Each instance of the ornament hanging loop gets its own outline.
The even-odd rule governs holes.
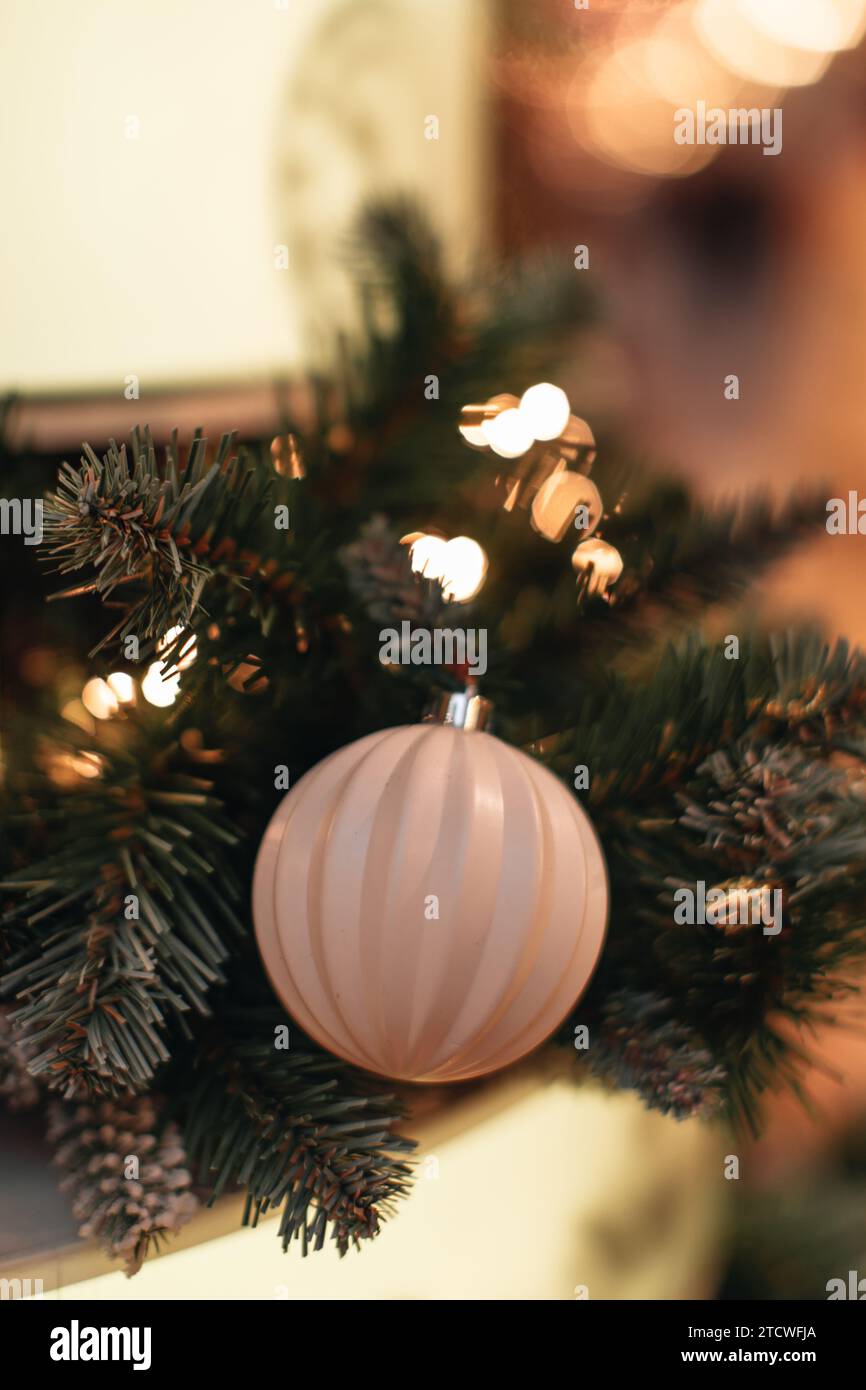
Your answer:
[[[467,732],[484,730],[489,724],[493,708],[492,702],[480,696],[476,684],[469,681],[464,691],[446,693],[439,697],[430,711],[425,717],[424,722],[431,722],[454,727]]]

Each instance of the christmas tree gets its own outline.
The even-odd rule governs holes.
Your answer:
[[[417,723],[437,693],[462,691],[467,673],[458,660],[435,668],[379,660],[383,628],[469,626],[488,635],[483,694],[494,702],[497,735],[553,771],[593,820],[610,876],[610,927],[599,969],[552,1042],[572,1051],[575,1085],[592,1076],[679,1117],[716,1114],[757,1129],[767,1088],[802,1085],[805,1030],[820,1017],[837,1016],[851,990],[846,969],[866,944],[863,760],[866,753],[866,658],[811,631],[751,632],[738,605],[762,569],[824,518],[819,497],[703,509],[677,480],[624,456],[612,427],[593,421],[599,448],[544,445],[511,455],[466,445],[508,405],[499,397],[566,374],[578,409],[582,342],[598,311],[575,276],[541,264],[508,267],[469,289],[449,283],[435,237],[414,207],[373,206],[360,227],[355,265],[363,332],[337,344],[332,375],[306,382],[303,418],[288,411],[275,439],[155,442],[144,425],[122,443],[90,441],[78,463],[63,461],[45,502],[40,589],[58,651],[91,631],[90,690],[82,704],[48,681],[36,703],[12,680],[6,742],[0,1097],[42,1107],[84,1231],[132,1269],[196,1208],[193,1186],[210,1200],[236,1185],[246,1189],[248,1221],[277,1208],[282,1245],[350,1247],[376,1234],[412,1185],[412,1091],[354,1066],[304,1034],[273,993],[252,933],[249,884],[264,830],[287,788],[337,749],[386,728]],[[532,503],[552,476],[589,473],[604,509],[591,523],[604,547],[570,559]],[[465,600],[416,564],[402,537],[471,537],[488,556],[487,581]],[[702,619],[729,613],[725,640],[705,635]],[[6,476],[23,479],[29,459],[10,455]],[[622,563],[604,583],[600,554]],[[140,1156],[134,1177],[122,1171],[128,1153]],[[757,923],[742,905],[768,908]]]

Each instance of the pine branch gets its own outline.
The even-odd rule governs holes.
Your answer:
[[[711,507],[697,505],[680,486],[653,479],[644,481],[641,497],[625,493],[620,511],[609,511],[602,528],[604,537],[621,550],[625,564],[622,578],[610,592],[609,603],[592,602],[581,636],[590,649],[610,660],[618,655],[618,648],[626,647],[640,654],[654,640],[672,641],[685,622],[695,625],[706,609],[736,602],[769,567],[814,532],[824,521],[823,493],[797,494],[778,507],[762,496]],[[614,495],[605,491],[603,461],[593,475],[606,498]]]
[[[676,1020],[672,1001],[627,989],[614,990],[603,999],[586,1056],[589,1072],[615,1089],[633,1090],[639,1093],[649,1107],[679,1119],[709,1116],[721,1111],[725,1103],[726,1073],[707,1049],[704,1037]]]
[[[681,785],[721,743],[755,729],[773,738],[814,745],[815,751],[866,758],[866,656],[841,640],[831,647],[817,634],[810,630],[777,634],[742,634],[738,659],[726,660],[721,643],[710,643],[694,631],[662,651],[653,667],[629,678],[619,672],[604,669],[573,705],[571,726],[538,742],[534,750],[551,769],[570,782],[575,764],[585,764],[592,772],[587,798],[595,816],[620,816],[626,806],[638,807],[642,816],[649,815],[648,804]]]
[[[133,635],[140,643],[139,659],[143,659],[172,628],[187,629],[198,611],[205,585],[218,573],[242,586],[246,577],[257,574],[265,561],[251,546],[274,532],[261,524],[276,483],[274,472],[247,456],[231,456],[232,435],[223,435],[213,463],[208,464],[207,443],[198,431],[185,459],[181,458],[175,433],[160,465],[149,431],[133,431],[129,447],[112,442],[101,460],[86,443],[79,468],[63,464],[56,492],[48,498],[44,519],[48,556],[63,575],[84,570],[91,576],[77,586],[51,596],[56,599],[92,593],[123,608],[123,616],[97,646],[96,651]]]
[[[199,1066],[182,1091],[189,1099],[185,1124],[186,1143],[201,1180],[212,1187],[213,1198],[239,1184],[248,1191],[244,1223],[255,1224],[266,1211],[281,1208],[278,1234],[284,1249],[297,1237],[304,1253],[322,1248],[329,1233],[341,1254],[378,1234],[381,1222],[408,1191],[412,1169],[402,1156],[410,1154],[414,1144],[393,1131],[402,1109],[370,1079],[314,1048],[280,1012],[266,1005],[247,1010],[239,1008],[221,1017],[213,1042],[202,1049]],[[279,1050],[275,1041],[279,1029],[291,1027],[291,1050]]]
[[[126,744],[93,743],[69,725],[57,733],[56,751],[87,769],[78,786],[61,790],[34,778],[23,820],[37,819],[53,828],[51,854],[11,876],[3,886],[14,902],[2,920],[13,944],[2,982],[3,994],[18,999],[13,1018],[32,1053],[28,1069],[70,1098],[83,1092],[112,1094],[146,1087],[169,1054],[168,1039],[172,1023],[188,1034],[186,1013],[208,1014],[207,992],[222,979],[230,942],[243,934],[234,907],[241,895],[226,853],[239,840],[211,793],[210,784],[183,771],[177,749],[160,747],[164,731],[158,722],[136,716],[125,721]]]
[[[670,650],[649,683],[613,681],[614,700],[591,738],[575,737],[569,757],[591,767],[596,825],[604,842],[612,883],[612,922],[604,960],[590,992],[561,1036],[570,1040],[575,1025],[588,1022],[602,1049],[589,1066],[622,1079],[628,1075],[642,1094],[652,1093],[652,1068],[640,1064],[683,1029],[691,1054],[704,1055],[725,1074],[726,1103],[734,1118],[758,1128],[760,1093],[783,1083],[798,1091],[806,1059],[795,1035],[838,1012],[853,993],[846,967],[866,953],[866,837],[862,793],[866,746],[866,663],[841,643],[832,652],[803,637],[747,644],[735,662],[696,641]],[[781,933],[765,936],[761,924],[677,924],[674,893],[699,883],[731,893],[766,889],[780,893],[784,911]],[[661,999],[650,1018],[647,1039],[610,1029],[606,1015],[618,997]],[[581,730],[590,729],[594,704],[581,712]]]

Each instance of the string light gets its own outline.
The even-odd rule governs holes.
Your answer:
[[[571,412],[569,400],[565,392],[560,388],[550,383],[540,383],[529,388],[520,399],[519,414],[536,441],[551,441],[560,437],[568,425]]]
[[[408,537],[404,538],[402,543],[410,543],[409,555],[412,572],[427,579],[439,580],[443,572],[447,542],[444,538],[434,534],[420,533],[413,541]]]
[[[126,672],[114,672],[107,677],[107,684],[120,705],[130,704],[134,702],[136,693],[134,680]]]
[[[470,537],[461,536],[448,540],[434,533],[413,532],[402,538],[401,543],[410,545],[409,557],[412,572],[427,579],[440,581],[443,598],[449,602],[467,602],[477,594],[484,584],[488,567],[487,555],[481,546]]]
[[[157,707],[164,708],[173,704],[176,700],[180,691],[181,678],[178,672],[163,680],[165,663],[159,661],[150,665],[146,674],[141,683],[141,691],[147,701]]]
[[[197,645],[195,636],[191,634],[171,659],[171,669],[181,671],[189,668],[197,658]],[[157,652],[163,652],[170,648],[182,635],[185,630],[182,626],[174,626],[166,632],[157,644]]]
[[[457,426],[460,433],[467,444],[476,449],[486,449],[489,445],[483,429],[480,425],[471,425],[462,423]]]
[[[94,717],[101,720],[107,720],[117,713],[119,708],[119,699],[108,683],[100,677],[95,677],[87,681],[82,691],[81,700],[86,710]]]
[[[604,596],[608,587],[616,583],[623,571],[623,559],[615,547],[597,537],[580,542],[572,556],[572,566],[579,575],[591,569],[587,585],[589,594]]]
[[[452,602],[467,602],[481,590],[485,580],[488,566],[487,554],[477,542],[467,536],[460,536],[446,542],[443,571],[441,578],[443,598]]]
[[[519,408],[509,408],[485,421],[481,428],[483,434],[490,447],[501,457],[509,459],[517,458],[529,451],[535,441],[534,436],[525,417]]]

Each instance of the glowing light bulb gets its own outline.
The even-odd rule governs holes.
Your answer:
[[[520,399],[519,412],[536,441],[549,441],[559,438],[567,426],[570,416],[570,404],[566,393],[552,383],[540,383],[529,388]]]
[[[107,677],[107,684],[120,705],[133,703],[135,699],[135,684],[133,680],[126,672],[114,672]]]
[[[521,410],[517,408],[508,408],[486,421],[481,427],[487,442],[494,452],[504,458],[516,458],[526,453],[533,445],[535,438]]]
[[[467,602],[479,592],[485,580],[488,566],[487,554],[477,542],[467,536],[460,536],[446,542],[443,569],[441,577],[443,598],[450,602]]]
[[[99,756],[88,751],[76,752],[58,751],[50,756],[47,763],[47,771],[52,783],[63,789],[74,788],[80,779],[92,779],[101,776],[103,763]]]
[[[171,658],[171,669],[184,670],[191,666],[197,657],[197,645],[195,637],[192,633]],[[157,650],[161,652],[165,651],[180,638],[184,630],[181,626],[174,626],[166,632],[157,644]]]
[[[623,559],[615,547],[597,537],[581,542],[576,548],[572,556],[572,565],[575,571],[580,574],[592,567],[588,587],[589,593],[604,595],[609,585],[615,584],[623,571]]]
[[[83,688],[81,698],[86,710],[97,719],[106,720],[116,714],[119,708],[119,700],[107,682],[101,678],[95,677],[87,682]]]
[[[488,441],[481,426],[460,424],[458,427],[460,433],[464,440],[473,448],[484,449],[488,448]]]
[[[829,63],[829,55],[786,45],[757,27],[752,13],[746,13],[745,8],[728,0],[699,0],[694,20],[698,34],[711,53],[730,70],[763,85],[783,88],[813,83],[822,75]]]
[[[410,562],[413,573],[420,575],[427,579],[436,580],[442,578],[447,542],[439,536],[423,534],[412,542],[410,549]]]
[[[151,664],[141,684],[142,693],[147,701],[157,707],[163,708],[172,705],[176,700],[180,691],[180,674],[176,673],[164,680],[164,662],[156,662]]]
[[[735,6],[754,28],[780,44],[812,52],[829,53],[857,45],[866,28],[866,0],[801,0],[795,5],[789,0],[735,0]]]

